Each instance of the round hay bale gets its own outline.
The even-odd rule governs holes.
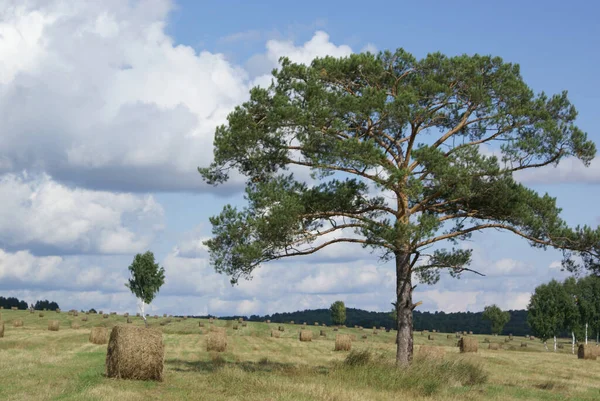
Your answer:
[[[110,336],[107,350],[106,365],[106,371],[107,377],[114,378],[141,380],[150,380],[163,381],[164,354],[164,345],[162,333],[158,330],[132,326],[126,326],[118,325],[113,328]]]
[[[378,331],[376,330],[374,330],[373,333],[373,335],[378,335]]]
[[[71,328],[74,329],[79,329],[80,327],[81,326],[77,323],[73,323],[75,322],[71,323]]]
[[[285,331],[285,327],[281,325],[279,326],[278,327],[278,331],[282,331],[281,332]]]
[[[564,349],[564,344],[560,343],[558,343],[557,346],[558,349]]]
[[[17,320],[13,320],[13,327],[23,327],[23,320],[19,319],[15,319]]]
[[[163,318],[166,318],[167,316],[167,315],[165,312],[163,315]]]
[[[214,319],[213,318],[209,318],[209,324],[214,324]]]
[[[350,351],[351,349],[352,341],[349,335],[339,334],[337,335],[336,335],[334,352],[335,351]]]
[[[578,352],[577,353],[578,359],[592,360],[596,360],[597,358],[597,353],[595,349],[596,347],[591,344],[580,344],[578,348]]]
[[[473,335],[473,331],[469,331],[469,335]]]
[[[227,337],[225,331],[219,332],[210,332],[207,337],[207,351],[224,352],[227,346]]]
[[[291,325],[295,324],[293,320],[289,322],[291,323],[289,324],[293,324]]]
[[[103,315],[104,314],[102,310],[98,311],[98,313],[99,315]]]
[[[159,318],[158,315],[154,315],[153,317],[154,319],[158,319]]]
[[[303,322],[303,326],[307,326],[307,322]]]
[[[434,329],[433,328],[432,333],[436,333],[438,331]]]
[[[141,317],[140,313],[136,313],[136,317]]]
[[[109,341],[109,332],[107,328],[103,327],[92,327],[90,333],[89,338],[89,342],[100,345],[107,344]]]
[[[320,336],[326,337],[326,331],[324,330],[320,330]]]
[[[247,327],[247,322],[245,321],[243,322],[242,323],[242,327]]]
[[[467,335],[467,333],[468,332],[464,331],[463,330],[462,335]]]
[[[458,345],[461,353],[477,352],[478,348],[478,343],[476,339],[474,338],[466,337],[462,337],[459,341]]]
[[[235,323],[232,327],[233,330],[238,330],[238,325],[236,324]]]
[[[35,310],[34,309],[30,309],[29,311],[31,314],[35,313]]]
[[[321,324],[322,327],[326,327],[327,325],[324,323]]]
[[[452,335],[448,334],[447,337],[447,339],[452,339]]]
[[[299,340],[302,342],[308,342],[312,341],[313,334],[312,331],[308,330],[300,330],[299,336]]]
[[[202,327],[200,328],[205,327],[205,324],[204,323],[200,321],[199,323],[199,327]]]
[[[126,321],[128,323],[126,324],[131,324],[132,323],[132,319],[128,317]]]
[[[511,341],[513,339],[509,338],[505,338],[505,342],[507,343]]]
[[[513,339],[513,335],[511,334],[510,333],[508,337],[510,341],[511,340]]]
[[[115,315],[118,313],[114,312],[110,312],[110,315]]]
[[[243,318],[239,317],[241,318],[238,318],[238,323],[240,323],[240,325],[243,321]]]
[[[51,331],[59,331],[59,321],[57,320],[49,320],[48,323],[48,330]]]
[[[337,332],[339,330],[338,327],[334,327],[333,330],[335,332]]]
[[[81,319],[81,321],[88,321],[88,319],[87,314],[85,317],[84,315]]]
[[[416,356],[417,358],[426,359],[442,359],[445,354],[445,349],[441,347],[433,346],[423,345],[418,348]]]
[[[11,307],[11,310],[18,310],[18,307]]]
[[[109,318],[109,315],[107,314],[103,314],[103,318],[105,319]]]
[[[461,338],[461,334],[458,333],[454,336],[458,339],[460,339]]]
[[[434,336],[431,334],[428,335],[428,340],[434,341],[432,340],[434,340]]]
[[[488,348],[490,350],[499,350],[500,348],[500,344],[496,343],[489,343]]]
[[[266,320],[266,323],[269,324],[271,323],[271,320]]]
[[[361,338],[363,339],[367,339],[369,337],[365,334],[363,334]]]
[[[3,338],[4,336],[5,326],[3,321],[0,321],[0,338]]]
[[[486,343],[490,343],[490,340],[488,338],[484,338],[483,342]]]
[[[532,340],[530,341],[535,340],[535,336],[530,336],[529,339]]]
[[[44,317],[44,313],[41,312],[37,315],[41,318],[43,318]]]
[[[280,338],[280,331],[276,330],[271,330],[271,337],[276,338]]]
[[[527,347],[527,343],[523,342],[521,342],[521,347]]]

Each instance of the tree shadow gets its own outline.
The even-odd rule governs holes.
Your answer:
[[[325,366],[319,366],[301,367],[295,364],[276,362],[263,359],[257,362],[243,361],[245,362],[232,362],[222,359],[218,359],[211,361],[190,361],[175,359],[165,360],[165,364],[169,366],[172,370],[179,372],[202,372],[211,373],[228,366],[238,368],[245,372],[252,373],[278,373],[286,375],[295,375],[301,372],[305,372],[309,371],[318,374],[327,374],[330,368]]]

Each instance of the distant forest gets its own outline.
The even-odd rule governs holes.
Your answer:
[[[9,297],[7,298],[0,296],[0,306],[4,309],[11,309],[13,306],[21,310],[25,310],[29,308],[29,305],[24,301],[14,297]],[[34,309],[39,310],[47,309],[52,311],[60,308],[56,302],[46,300],[42,301],[38,300],[36,303],[31,305]]]
[[[436,312],[426,312],[414,311],[414,329],[418,331],[425,330],[437,330],[443,332],[472,331],[476,334],[491,334],[491,322],[482,319],[482,312],[458,312],[454,313]],[[329,309],[316,309],[285,313],[278,313],[262,316],[253,315],[246,319],[252,321],[260,321],[269,320],[275,323],[281,323],[293,321],[298,324],[306,322],[311,325],[315,322],[331,325],[331,317]],[[379,327],[392,328],[396,325],[389,312],[372,312],[351,308],[346,308],[346,325],[352,327],[356,325],[370,328],[374,326]],[[527,322],[527,310],[510,310],[511,319],[505,327],[502,334],[512,334],[519,336],[530,334],[531,330]],[[221,319],[232,319],[244,316],[236,316],[234,317],[221,317]]]

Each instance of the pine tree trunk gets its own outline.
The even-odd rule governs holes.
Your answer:
[[[412,286],[410,270],[410,254],[396,253],[397,296],[396,304],[397,322],[397,344],[396,363],[399,367],[408,365],[411,363],[413,355],[413,317]]]

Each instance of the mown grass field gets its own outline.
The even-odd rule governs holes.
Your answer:
[[[395,352],[394,333],[380,332],[375,336],[372,329],[341,328],[335,333],[331,327],[306,326],[313,331],[313,342],[299,342],[298,337],[299,325],[286,324],[280,338],[270,338],[270,332],[280,324],[253,323],[233,331],[232,322],[216,320],[213,325],[227,327],[228,347],[226,352],[218,354],[206,352],[208,320],[188,319],[160,325],[164,318],[150,319],[151,325],[163,331],[166,349],[165,362],[165,380],[159,383],[108,379],[104,376],[106,345],[93,345],[88,342],[89,328],[99,325],[112,326],[125,323],[125,317],[112,315],[107,320],[98,315],[89,315],[87,322],[66,313],[45,312],[44,317],[24,311],[1,310],[6,332],[0,340],[0,400],[262,400],[345,400],[600,400],[600,361],[579,360],[572,354],[568,340],[558,353],[546,352],[539,341],[515,337],[512,342],[505,343],[505,337],[475,336],[479,341],[479,353],[460,355],[453,334],[449,340],[446,334],[437,333],[434,340],[428,340],[426,335],[415,333],[416,360],[410,371],[398,371],[390,366]],[[353,350],[372,350],[376,360],[365,366],[349,366],[343,362],[349,352],[334,352],[335,334],[354,334]],[[422,345],[439,347],[446,355],[426,358],[420,350]],[[503,349],[498,351],[488,350],[483,338],[503,344]],[[48,319],[60,320],[60,331],[53,332],[47,330]],[[12,327],[14,319],[23,319],[23,327]],[[143,325],[142,319],[133,317],[133,325]],[[79,323],[80,329],[71,329],[71,322]],[[319,330],[326,330],[327,337],[319,336]],[[205,323],[205,329],[199,328],[199,320]],[[526,348],[520,347],[522,341],[528,343]]]

